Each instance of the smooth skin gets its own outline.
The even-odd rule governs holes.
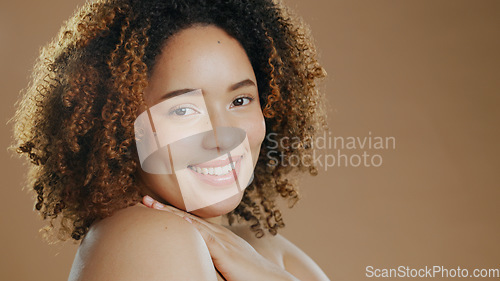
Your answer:
[[[93,225],[85,237],[77,252],[69,278],[70,281],[83,280],[97,280],[121,281],[138,280],[303,280],[329,280],[314,261],[298,248],[281,235],[267,235],[261,238],[256,238],[247,225],[240,225],[227,227],[199,218],[170,206],[156,203],[153,209],[140,204],[121,210],[109,217]],[[192,222],[188,222],[184,217],[189,217]]]
[[[69,278],[70,281],[83,280],[197,280],[329,280],[312,259],[290,242],[280,235],[257,238],[247,225],[222,226],[222,216],[235,208],[241,200],[242,193],[205,208],[189,213],[182,210],[182,198],[173,181],[145,173],[139,169],[138,176],[145,185],[143,202],[118,211],[111,216],[92,224],[77,252]],[[213,107],[211,117],[214,126],[229,126],[241,128],[246,131],[255,165],[265,133],[265,126],[258,98],[258,91],[254,73],[245,51],[237,41],[220,28],[213,26],[194,26],[181,31],[169,40],[156,64],[145,93],[146,103],[156,104],[164,93],[187,88],[202,89],[206,94],[207,104]],[[231,89],[233,84],[247,80],[251,80],[240,87]],[[196,116],[196,109],[185,105],[188,112]],[[179,121],[187,116],[180,114]]]
[[[221,219],[213,218],[209,221],[200,218],[171,206],[164,205],[146,195],[143,199],[144,205],[154,209],[166,211],[181,217],[194,226],[201,234],[208,248],[215,266],[222,275],[228,280],[329,280],[315,262],[302,251],[281,235],[272,236],[268,235],[261,238],[256,238],[247,225],[238,225],[230,226],[221,224]]]

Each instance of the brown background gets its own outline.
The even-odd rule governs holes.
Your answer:
[[[392,136],[396,138],[396,150],[367,150],[369,154],[381,154],[384,164],[379,168],[331,167],[302,183],[303,199],[294,209],[285,212],[287,227],[282,233],[316,260],[331,279],[338,280],[364,280],[366,266],[384,268],[405,265],[416,267],[439,265],[455,268],[500,268],[500,190],[499,186],[500,102],[500,1],[418,0],[368,0],[312,1],[286,0],[311,25],[321,55],[320,59],[330,75],[324,85],[330,104],[330,125],[335,136]],[[32,210],[33,200],[21,187],[24,170],[21,161],[2,148],[1,157],[2,179],[0,280],[66,280],[76,248],[73,244],[49,246],[36,234],[42,223]],[[41,1],[2,1],[0,8],[0,75],[2,89],[1,116],[2,123],[0,147],[6,147],[10,141],[11,127],[5,123],[12,116],[19,91],[27,84],[30,67],[37,55],[38,48],[56,34],[60,25],[82,1],[45,0]],[[349,155],[361,151],[342,150]]]

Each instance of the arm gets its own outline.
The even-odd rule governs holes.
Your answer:
[[[189,223],[175,215],[147,208],[139,204],[117,212],[112,216],[101,221],[92,226],[78,250],[68,279],[72,281],[83,280],[118,280],[122,281],[133,280],[217,280],[216,273],[207,248],[199,232]]]

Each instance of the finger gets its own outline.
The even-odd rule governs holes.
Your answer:
[[[210,228],[213,231],[220,233],[226,231],[227,229],[223,227],[209,222],[194,215],[169,205],[165,205],[159,202],[151,197],[147,195],[143,197],[143,203],[147,206],[159,210],[168,211],[177,215],[184,218],[187,217],[198,222],[206,227]]]
[[[191,220],[197,222],[198,224],[203,226],[209,229],[214,232],[221,233],[221,228],[223,228],[222,226],[215,223],[210,222],[205,220],[205,219],[199,217],[188,213]]]
[[[176,208],[175,207],[163,204],[158,201],[147,195],[143,197],[143,204],[150,208],[153,208],[159,210],[169,211],[172,212],[179,211],[181,211]]]
[[[188,216],[194,219],[197,218],[197,217],[189,213],[177,208],[173,206],[163,204],[159,202],[151,197],[147,195],[143,197],[143,203],[148,207],[153,208],[158,210],[167,211],[174,214],[179,216],[182,217]]]
[[[213,259],[218,257],[218,255],[220,252],[222,248],[221,240],[218,238],[219,234],[206,225],[201,222],[201,221],[194,219],[195,220],[188,218],[190,217],[184,217],[184,219],[193,225],[198,231],[201,235],[205,242],[209,251],[210,252]]]
[[[145,196],[143,196],[142,203],[146,206],[152,208],[152,206],[155,200],[151,197],[147,195]]]
[[[192,215],[190,216],[184,216],[183,218],[187,221],[194,225],[199,231],[203,231],[204,233],[208,233],[211,235],[216,236],[222,239],[227,240],[227,236],[234,235],[231,231],[230,235],[226,234],[225,232],[226,228],[221,225],[209,222],[201,218]]]
[[[221,224],[214,223],[206,220],[206,219],[198,217],[199,216],[192,216],[191,218],[195,220],[199,223],[218,233],[221,234],[229,235],[230,236],[235,234],[232,231]]]
[[[147,206],[148,207],[160,210],[171,211],[181,211],[176,208],[175,207],[163,204],[158,201],[147,195],[143,197],[143,204]]]

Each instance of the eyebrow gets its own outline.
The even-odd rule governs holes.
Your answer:
[[[192,92],[195,93],[193,92],[197,89],[193,89],[185,88],[187,89],[182,89],[176,90],[169,92],[162,96],[159,100],[164,100],[168,99],[181,95]]]
[[[241,81],[232,85],[228,88],[228,91],[234,91],[240,88],[245,87],[252,86],[256,86],[256,85],[252,80],[248,79]]]
[[[185,89],[181,89],[172,91],[167,93],[160,98],[160,100],[164,100],[172,98],[181,95],[195,91],[196,89],[187,88]],[[257,86],[256,85],[253,81],[249,79],[245,79],[232,85],[228,88],[228,91],[234,91],[240,88],[253,86]]]

